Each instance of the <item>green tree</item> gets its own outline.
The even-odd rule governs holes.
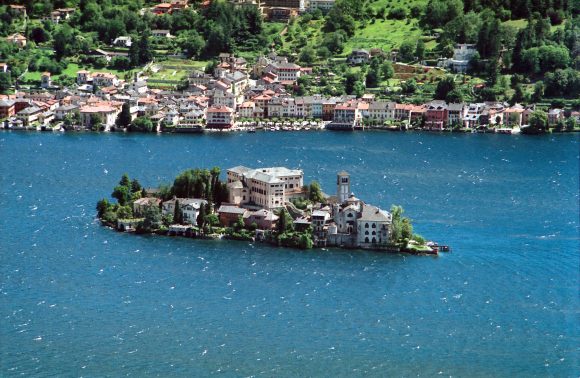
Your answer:
[[[320,184],[316,181],[312,181],[310,185],[308,190],[309,196],[309,200],[314,203],[324,203],[325,200],[323,195],[322,192]]]
[[[207,206],[206,205],[202,203],[200,207],[199,213],[197,219],[197,224],[200,229],[203,230],[206,222],[207,208]]]
[[[394,75],[394,69],[392,63],[389,61],[384,61],[381,66],[381,70],[382,76],[384,80],[387,80],[393,77]]]
[[[278,217],[279,215],[279,217],[276,228],[279,235],[283,234],[293,228],[293,222],[291,216],[290,216],[285,208],[282,208],[279,212]]]
[[[522,132],[531,133],[542,133],[546,131],[548,127],[548,117],[545,112],[540,110],[536,110],[530,115],[529,120],[529,126],[523,129],[522,128]]]
[[[124,206],[130,202],[131,196],[130,188],[127,186],[121,185],[114,187],[114,190],[111,195],[114,198],[118,201],[119,205]]]
[[[146,208],[143,214],[144,218],[137,226],[137,232],[144,233],[152,232],[158,229],[162,223],[162,218],[161,213],[159,207],[151,206]]]
[[[405,40],[401,45],[399,51],[399,58],[404,62],[410,62],[414,60],[414,53],[416,49],[416,42],[411,41],[409,40]]]
[[[312,64],[316,58],[316,51],[311,47],[305,47],[301,52],[299,56],[299,60],[303,63],[307,65],[312,65]]]
[[[441,100],[445,100],[449,92],[453,91],[454,90],[456,86],[455,85],[454,77],[450,75],[448,75],[438,82],[435,92],[435,99]]]
[[[9,71],[5,73],[0,73],[0,93],[6,94],[12,85],[11,75]]]
[[[403,217],[401,221],[401,237],[404,239],[411,239],[413,234],[413,227],[410,219],[406,217]]]
[[[132,193],[136,193],[141,192],[143,188],[140,183],[137,179],[133,179],[131,182],[131,191]]]
[[[131,181],[128,175],[125,173],[124,175],[123,173],[121,180],[119,181],[119,185],[122,186],[128,187],[128,189],[131,185]]]
[[[103,216],[106,211],[110,209],[111,205],[107,199],[100,199],[102,200],[98,201],[96,208],[97,212],[97,217],[100,218]]]
[[[183,213],[181,208],[181,204],[180,204],[178,199],[175,200],[175,205],[173,217],[174,222],[178,224],[182,224],[183,222]]]
[[[131,123],[132,119],[130,111],[130,104],[126,102],[127,103],[123,103],[121,111],[117,117],[116,122],[116,126],[121,127],[119,128],[124,128],[128,127]]]
[[[425,49],[425,44],[422,39],[419,39],[417,43],[415,51],[415,55],[419,61],[423,61],[425,57],[425,53],[426,47]]]
[[[299,244],[299,248],[304,249],[312,249],[313,247],[313,243],[311,238],[309,234],[305,233],[303,233],[300,237]]]

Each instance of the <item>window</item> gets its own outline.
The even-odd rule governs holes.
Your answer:
[[[373,223],[372,226],[372,228],[376,228],[376,224]]]
[[[369,231],[365,231],[365,235],[369,235]]]
[[[376,232],[374,231],[372,231],[372,235],[376,235]],[[368,234],[368,231],[367,232]]]
[[[367,223],[365,223],[365,228],[369,228],[369,224]]]
[[[369,243],[369,238],[367,237],[365,237],[365,243]]]
[[[376,239],[374,236],[372,239],[372,243],[376,243]]]

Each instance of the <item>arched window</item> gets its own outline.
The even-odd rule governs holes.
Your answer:
[[[365,231],[365,235],[369,235],[369,231]]]
[[[374,231],[372,231],[372,235],[376,235],[376,232]]]
[[[376,228],[376,224],[374,222],[372,225],[372,228]]]
[[[369,228],[369,224],[367,222],[365,225],[365,228]]]
[[[353,214],[352,213],[348,213],[347,217],[352,218],[353,216]]]
[[[372,239],[372,243],[376,243],[376,239],[374,236]]]
[[[369,238],[367,237],[365,237],[365,243],[369,243]]]

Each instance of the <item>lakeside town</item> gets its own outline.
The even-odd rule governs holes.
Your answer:
[[[504,102],[452,103],[436,100],[420,105],[401,103],[379,99],[376,95],[367,93],[358,98],[353,95],[326,97],[322,95],[292,96],[286,88],[295,85],[302,75],[307,75],[313,69],[295,64],[274,53],[260,58],[255,65],[249,67],[245,59],[222,53],[212,75],[197,70],[190,73],[186,88],[180,91],[148,88],[147,78],[136,74],[133,80],[125,81],[111,73],[78,71],[75,85],[64,88],[54,85],[48,72],[41,74],[41,91],[0,95],[0,115],[5,129],[20,130],[83,130],[110,131],[127,129],[141,131],[189,133],[216,130],[307,130],[312,129],[351,130],[378,129],[401,130],[417,129],[439,131],[518,133],[531,125],[545,123],[545,129],[554,128],[558,131],[573,131],[580,122],[580,112],[554,108],[546,114],[537,110],[534,105],[526,106],[517,103],[511,106]],[[357,59],[370,59],[369,52],[357,50]]]
[[[525,28],[513,29],[512,24],[498,24],[498,32],[512,36],[498,42],[489,36],[493,18],[486,19],[478,35],[456,39],[429,19],[443,4],[414,5],[410,13],[396,4],[377,9],[377,1],[362,2],[326,0],[207,1],[180,0],[139,3],[140,9],[130,2],[117,9],[65,0],[62,8],[9,4],[2,22],[4,32],[26,30],[9,34],[1,41],[0,76],[0,119],[3,129],[56,131],[73,130],[195,133],[207,131],[258,130],[362,130],[366,129],[474,132],[494,132],[508,134],[580,131],[580,112],[573,96],[578,90],[577,51],[566,42],[576,33],[573,8],[566,19],[565,6],[556,15],[529,13]],[[350,23],[361,21],[360,27],[378,22],[395,24],[405,18],[424,34],[413,45],[402,39],[386,50],[381,43],[354,38]],[[219,18],[218,13],[238,14],[245,38],[229,42],[212,33],[212,25],[202,23],[202,16]],[[310,28],[322,26],[328,33],[320,50],[314,51],[301,31],[316,35]],[[511,68],[507,58],[516,33],[536,42],[520,46]],[[120,22],[108,24],[105,16],[121,10],[124,18],[131,18],[131,27]],[[252,47],[242,48],[249,35],[256,32],[262,40],[252,40]],[[107,25],[89,24],[91,14]],[[357,11],[350,19],[342,20],[345,10]],[[457,11],[464,20],[474,15]],[[528,62],[535,67],[533,72],[526,72]],[[528,61],[527,50],[538,59]],[[451,30],[456,27],[452,18],[447,25]],[[539,42],[545,49],[533,50]],[[549,93],[553,101],[542,101]],[[557,51],[548,46],[559,43]],[[196,29],[210,34],[201,36]]]
[[[220,182],[220,168],[188,170],[179,175],[171,186],[149,189],[143,188],[139,182],[124,175],[111,194],[118,202],[112,205],[106,198],[97,203],[98,216],[102,224],[124,232],[148,233],[195,238],[222,239],[269,243],[273,245],[304,249],[333,247],[419,254],[436,254],[441,251],[449,251],[449,247],[426,241],[422,236],[413,233],[413,227],[409,218],[402,216],[404,210],[399,206],[393,206],[389,212],[366,203],[351,192],[351,175],[343,170],[337,174],[335,195],[324,194],[316,181],[304,186],[304,171],[285,167],[253,168],[238,166],[227,169],[227,182]]]

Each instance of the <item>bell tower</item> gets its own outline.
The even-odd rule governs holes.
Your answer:
[[[348,198],[350,194],[350,174],[345,171],[342,171],[337,174],[337,196],[340,203],[345,202]]]

